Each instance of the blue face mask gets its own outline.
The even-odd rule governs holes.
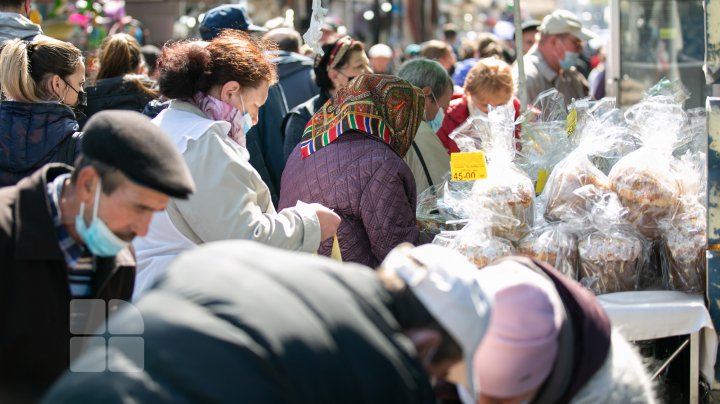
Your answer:
[[[240,96],[241,102],[243,109],[243,127],[244,135],[247,136],[247,134],[253,126],[254,126],[252,122],[252,118],[248,112],[245,112],[246,110],[242,96]]]
[[[565,55],[563,59],[559,62],[560,66],[563,70],[569,70],[571,67],[576,66],[579,59],[579,54],[574,52],[569,51],[565,51]]]
[[[438,104],[438,110],[435,116],[432,120],[428,121],[427,121],[432,130],[437,133],[437,131],[441,128],[443,120],[444,120],[444,113],[443,109],[439,105],[433,93],[431,91],[431,95],[436,104]]]
[[[104,223],[97,215],[99,203],[101,186],[101,182],[98,181],[94,203],[92,220],[90,226],[85,226],[84,213],[85,204],[81,203],[79,212],[75,219],[75,228],[84,243],[93,255],[103,257],[111,257],[117,255],[123,248],[127,247],[129,243],[116,236]]]

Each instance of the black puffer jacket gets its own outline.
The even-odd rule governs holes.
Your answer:
[[[116,77],[98,80],[96,84],[87,88],[87,106],[84,112],[86,116],[79,120],[82,127],[92,115],[98,112],[106,110],[130,110],[138,112],[142,112],[148,102],[156,98],[157,95],[143,90],[138,86],[138,82],[150,89],[154,84],[152,80],[145,76],[137,75],[127,75],[123,77]]]
[[[47,163],[58,162],[72,165],[80,150],[78,146],[79,138],[73,136],[79,129],[78,123],[73,112],[68,106],[55,102],[47,102],[29,103],[9,101],[1,101],[0,106],[0,187],[16,184],[19,180],[29,175]]]
[[[370,269],[354,264],[342,264],[328,259],[290,252],[247,241],[226,241],[207,244],[179,257],[156,286],[130,307],[111,318],[109,330],[129,330],[128,325],[137,324],[138,311],[144,323],[142,335],[143,350],[134,352],[129,345],[109,343],[107,355],[108,372],[92,373],[67,372],[44,399],[49,403],[101,402],[106,404],[125,402],[155,403],[226,402],[250,404],[271,403],[355,404],[366,403],[434,403],[434,396],[427,375],[415,356],[411,341],[402,334],[390,296]],[[77,366],[106,365],[105,346],[95,347],[83,355]],[[142,360],[145,368],[135,373],[123,373]]]

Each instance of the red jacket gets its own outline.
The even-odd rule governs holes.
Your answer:
[[[449,153],[460,152],[458,147],[454,140],[448,137],[454,130],[467,120],[469,114],[467,98],[462,95],[454,95],[447,110],[445,112],[445,116],[443,121],[441,127],[436,134]],[[515,120],[520,116],[520,103],[518,99],[513,96],[513,104],[515,111]],[[520,128],[518,124],[515,131],[515,138],[520,139]],[[517,146],[519,151],[519,142]]]

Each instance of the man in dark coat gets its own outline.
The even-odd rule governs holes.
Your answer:
[[[99,113],[89,121],[81,142],[82,152],[73,171],[71,167],[56,163],[46,165],[14,186],[0,188],[0,402],[35,401],[70,364],[71,357],[79,351],[78,341],[70,338],[93,335],[97,326],[120,302],[131,298],[135,274],[135,261],[128,243],[137,235],[145,235],[154,212],[165,208],[170,197],[186,198],[195,188],[186,165],[168,137],[147,118],[138,113],[127,111],[107,111]]]
[[[265,34],[264,38],[272,40],[278,44],[279,51],[274,59],[278,69],[279,82],[285,95],[288,109],[292,109],[318,94],[320,90],[315,82],[313,68],[314,64],[314,60],[300,53],[301,37],[299,33],[293,29],[289,28],[276,28]]]
[[[248,241],[226,241],[206,244],[180,256],[151,290],[130,309],[122,311],[110,320],[109,328],[121,329],[143,318],[144,355],[120,345],[90,349],[77,362],[91,368],[106,361],[111,371],[88,373],[66,372],[44,399],[49,403],[102,402],[128,402],[155,403],[174,402],[313,403],[374,404],[435,403],[429,377],[441,377],[464,359],[472,363],[464,353],[473,351],[485,332],[482,324],[490,304],[477,294],[478,285],[470,280],[477,270],[460,254],[448,257],[437,252],[440,247],[416,249],[404,244],[376,273],[366,267],[278,249]]]

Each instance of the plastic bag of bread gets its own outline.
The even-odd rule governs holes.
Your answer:
[[[546,262],[568,277],[574,280],[578,280],[578,270],[577,239],[571,230],[572,226],[564,223],[551,223],[535,228],[518,242],[517,253]]]
[[[628,139],[625,128],[611,125],[605,120],[589,120],[575,136],[577,147],[565,158],[555,166],[543,191],[543,198],[545,202],[544,218],[550,222],[574,220],[581,217],[586,217],[588,213],[587,200],[574,192],[582,187],[590,185],[596,187],[602,195],[610,191],[610,185],[607,176],[591,161],[590,157],[613,156],[618,149],[627,147]]]
[[[479,268],[482,268],[499,258],[512,255],[516,252],[512,243],[508,240],[500,237],[494,236],[488,227],[481,223],[477,222],[472,222],[457,233],[448,246],[457,251],[465,256]],[[442,244],[443,240],[438,240],[435,244]]]
[[[660,238],[659,222],[668,219],[677,209],[681,192],[681,188],[675,167],[677,161],[673,155],[674,148],[681,140],[681,131],[687,120],[686,115],[681,106],[670,97],[658,96],[647,98],[626,111],[626,119],[637,131],[638,138],[642,145],[639,149],[620,159],[613,167],[608,176],[611,188],[618,196],[621,202],[629,211],[628,220],[645,236],[653,240]]]
[[[418,228],[422,231],[434,235],[436,235],[443,231],[462,229],[462,221],[457,221],[461,218],[448,209],[440,209],[438,206],[439,201],[444,201],[444,197],[446,188],[445,184],[439,184],[430,187],[418,195],[416,211],[416,219]]]
[[[638,284],[641,271],[647,261],[649,253],[647,241],[631,226],[624,219],[627,214],[627,210],[621,206],[616,195],[612,192],[603,195],[599,200],[594,201],[588,219],[590,226],[582,231],[578,236],[579,280],[582,285],[588,288],[596,294],[601,294],[635,290]]]
[[[487,160],[487,178],[474,181],[470,198],[467,202],[473,207],[477,207],[494,212],[497,216],[504,219],[493,222],[492,234],[513,241],[517,241],[532,228],[534,221],[534,205],[535,193],[533,184],[529,177],[513,163],[515,154],[514,137],[514,124],[513,119],[514,109],[503,106],[490,111],[487,121],[491,129],[489,136],[483,143],[483,147]]]
[[[681,157],[677,166],[682,192],[676,213],[672,217],[661,222],[660,227],[662,235],[661,263],[665,284],[668,289],[694,293],[705,293],[706,268],[705,252],[707,247],[706,229],[707,225],[707,209],[705,205],[706,187],[706,154],[701,152],[693,153],[687,152]]]

